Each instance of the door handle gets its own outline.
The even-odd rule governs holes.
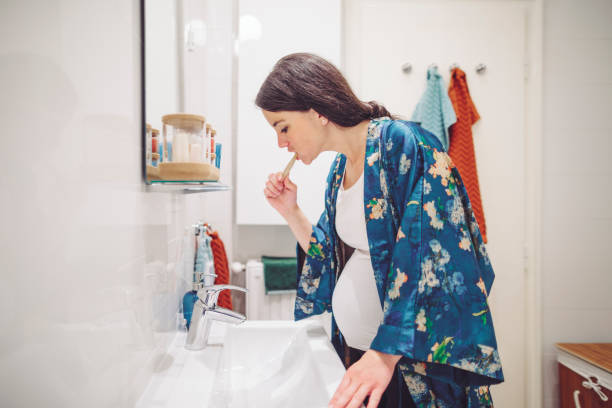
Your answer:
[[[574,401],[575,407],[576,408],[581,408],[580,402],[579,400],[579,396],[580,392],[579,390],[575,390],[573,394]]]

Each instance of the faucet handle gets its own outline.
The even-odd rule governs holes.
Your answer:
[[[245,288],[229,284],[221,284],[219,285],[208,286],[203,288],[198,291],[198,296],[204,303],[205,307],[210,308],[214,307],[217,303],[218,297],[221,291],[229,289],[230,290],[237,290],[245,293],[249,291]]]

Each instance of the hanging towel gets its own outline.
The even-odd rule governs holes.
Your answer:
[[[224,245],[219,236],[217,230],[213,232],[209,232],[208,234],[212,239],[210,244],[213,254],[215,269],[215,273],[218,275],[215,279],[215,284],[230,284],[230,274],[227,257]],[[232,305],[231,294],[229,290],[223,290],[219,295],[217,304],[222,307],[232,310],[233,309]]]
[[[276,257],[262,256],[261,260],[264,266],[264,281],[266,294],[279,294],[295,292],[297,283],[296,279],[297,261],[297,257]]]
[[[412,121],[419,122],[423,128],[429,131],[438,137],[445,149],[449,148],[449,137],[448,128],[456,122],[456,116],[451,102],[446,92],[445,85],[443,80],[436,67],[430,67],[427,72],[427,79],[426,90],[417,105],[411,119]]]
[[[465,72],[458,68],[453,68],[448,92],[457,116],[457,122],[450,129],[450,144],[449,155],[457,168],[464,183],[484,242],[487,242],[485,217],[482,207],[472,132],[472,126],[480,117],[471,98],[468,87]]]

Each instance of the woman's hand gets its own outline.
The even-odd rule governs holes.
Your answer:
[[[297,186],[287,177],[284,181],[281,181],[282,173],[278,172],[279,173],[270,174],[264,190],[264,194],[269,204],[285,218],[287,218],[289,214],[297,209]]]
[[[369,349],[358,361],[348,368],[339,386],[329,404],[329,408],[358,408],[369,394],[368,408],[376,408],[381,398],[393,375],[396,364],[401,357],[400,355],[392,355]]]
[[[278,173],[270,174],[264,190],[264,194],[269,204],[280,213],[280,214],[287,222],[298,242],[304,251],[308,252],[310,237],[312,233],[312,226],[297,204],[297,186],[288,177],[283,181],[281,181],[282,173]]]

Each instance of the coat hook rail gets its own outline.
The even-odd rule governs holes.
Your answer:
[[[478,63],[475,68],[475,72],[478,74],[482,74],[486,72],[487,68],[486,64],[482,63]],[[413,68],[412,64],[409,62],[405,62],[407,63],[402,64],[401,69],[405,74],[408,74],[412,72],[412,68]],[[451,71],[455,68],[456,68],[460,67],[458,63],[454,63],[450,65],[449,70]],[[428,68],[433,68],[433,67],[437,68],[439,66],[435,63],[433,63],[428,66]]]

